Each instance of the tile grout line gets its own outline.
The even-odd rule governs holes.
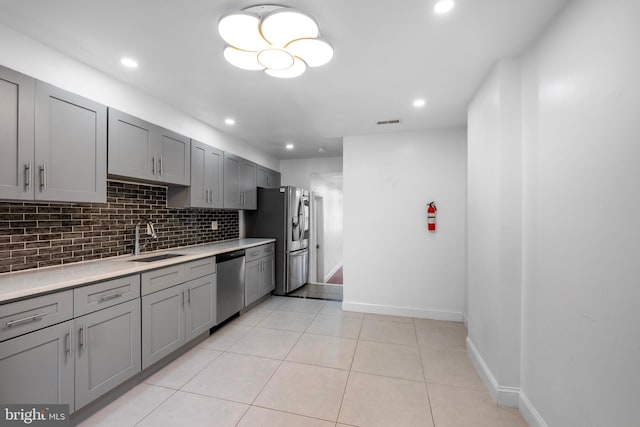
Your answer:
[[[423,357],[422,356],[422,351],[421,351],[417,334],[417,329],[415,323],[415,317],[413,320],[414,332],[416,336],[416,341],[418,345],[418,353],[420,360],[421,367],[422,367],[426,393],[427,395],[427,403],[429,408],[430,416],[431,414],[432,425],[435,427],[435,420],[431,403],[431,399],[426,374],[426,370]]]
[[[340,417],[342,410],[346,393],[346,390],[348,386],[352,371],[354,361],[356,356],[357,350],[360,341],[360,337],[364,324],[365,318],[364,315],[361,321],[360,326],[356,340],[356,346],[349,368],[347,379],[345,383],[345,386],[343,391],[341,400],[336,421],[336,426],[340,421]]]

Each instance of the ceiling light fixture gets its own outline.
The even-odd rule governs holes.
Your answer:
[[[434,9],[433,9],[436,14],[441,14],[439,15],[445,14],[451,11],[455,5],[455,1],[453,0],[440,0],[434,5]]]
[[[138,66],[138,62],[133,59],[127,57],[123,57],[122,59],[121,57],[120,63],[124,66],[128,68],[137,68]]]
[[[262,70],[270,76],[281,78],[290,78],[302,75],[308,67],[319,67],[329,62],[333,56],[333,47],[320,37],[318,25],[312,17],[296,9],[274,5],[259,5],[223,15],[218,23],[218,31],[223,40],[228,44],[224,49],[224,57],[230,64],[245,70]]]
[[[417,108],[421,108],[425,106],[426,105],[426,101],[423,99],[418,99],[413,102],[413,106]]]
[[[225,124],[229,125],[233,125],[235,124],[235,120],[231,118],[227,118],[224,120]]]
[[[286,144],[285,148],[288,150],[292,150],[294,147],[294,145],[290,143]]]

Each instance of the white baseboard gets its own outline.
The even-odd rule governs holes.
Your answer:
[[[324,282],[327,282],[342,266],[342,262],[340,262],[324,277]]]
[[[530,427],[548,427],[547,423],[543,419],[526,395],[523,391],[521,391],[519,401],[519,409],[523,417]]]
[[[501,406],[513,408],[519,408],[520,394],[520,388],[500,386],[481,356],[478,350],[469,336],[467,336],[466,343],[467,351],[473,363],[476,370],[488,389],[493,399]]]
[[[436,320],[453,321],[461,322],[463,320],[463,316],[462,312],[422,309],[416,308],[381,305],[362,303],[342,302],[342,310],[349,311],[377,314],[396,316],[412,317]]]

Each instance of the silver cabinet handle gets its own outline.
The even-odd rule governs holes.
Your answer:
[[[82,325],[78,332],[79,332],[79,349],[81,349],[84,347],[86,335],[85,337],[85,325]]]
[[[156,171],[156,159],[154,155],[152,158],[152,174],[155,175]]]
[[[32,165],[29,161],[25,166],[25,191],[31,190],[31,169]]]
[[[124,294],[121,292],[117,292],[115,293],[114,293],[106,295],[100,297],[99,302],[103,302],[112,299],[117,298],[122,296]]]
[[[162,157],[159,157],[158,159],[158,163],[159,175],[162,176]]]
[[[184,297],[184,291],[181,292],[181,296],[182,306],[184,307],[185,298]]]
[[[71,353],[72,341],[71,343],[72,337],[72,330],[70,327],[65,335],[65,353],[70,355]]]
[[[11,327],[22,323],[26,323],[34,321],[39,320],[48,313],[44,312],[43,313],[39,313],[34,315],[19,319],[7,322],[6,323],[6,327]]]
[[[191,302],[191,288],[188,288],[187,291],[188,300],[187,301],[189,306]]]
[[[210,203],[211,201],[211,194],[210,196],[211,190],[209,189],[206,190],[207,194],[207,203]]]
[[[46,164],[42,164],[40,167],[40,190],[41,192],[46,191],[47,187],[46,176]]]

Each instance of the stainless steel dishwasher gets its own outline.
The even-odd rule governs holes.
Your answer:
[[[218,325],[244,308],[245,267],[245,250],[236,250],[231,252],[216,255],[217,279],[217,313],[216,318]]]

